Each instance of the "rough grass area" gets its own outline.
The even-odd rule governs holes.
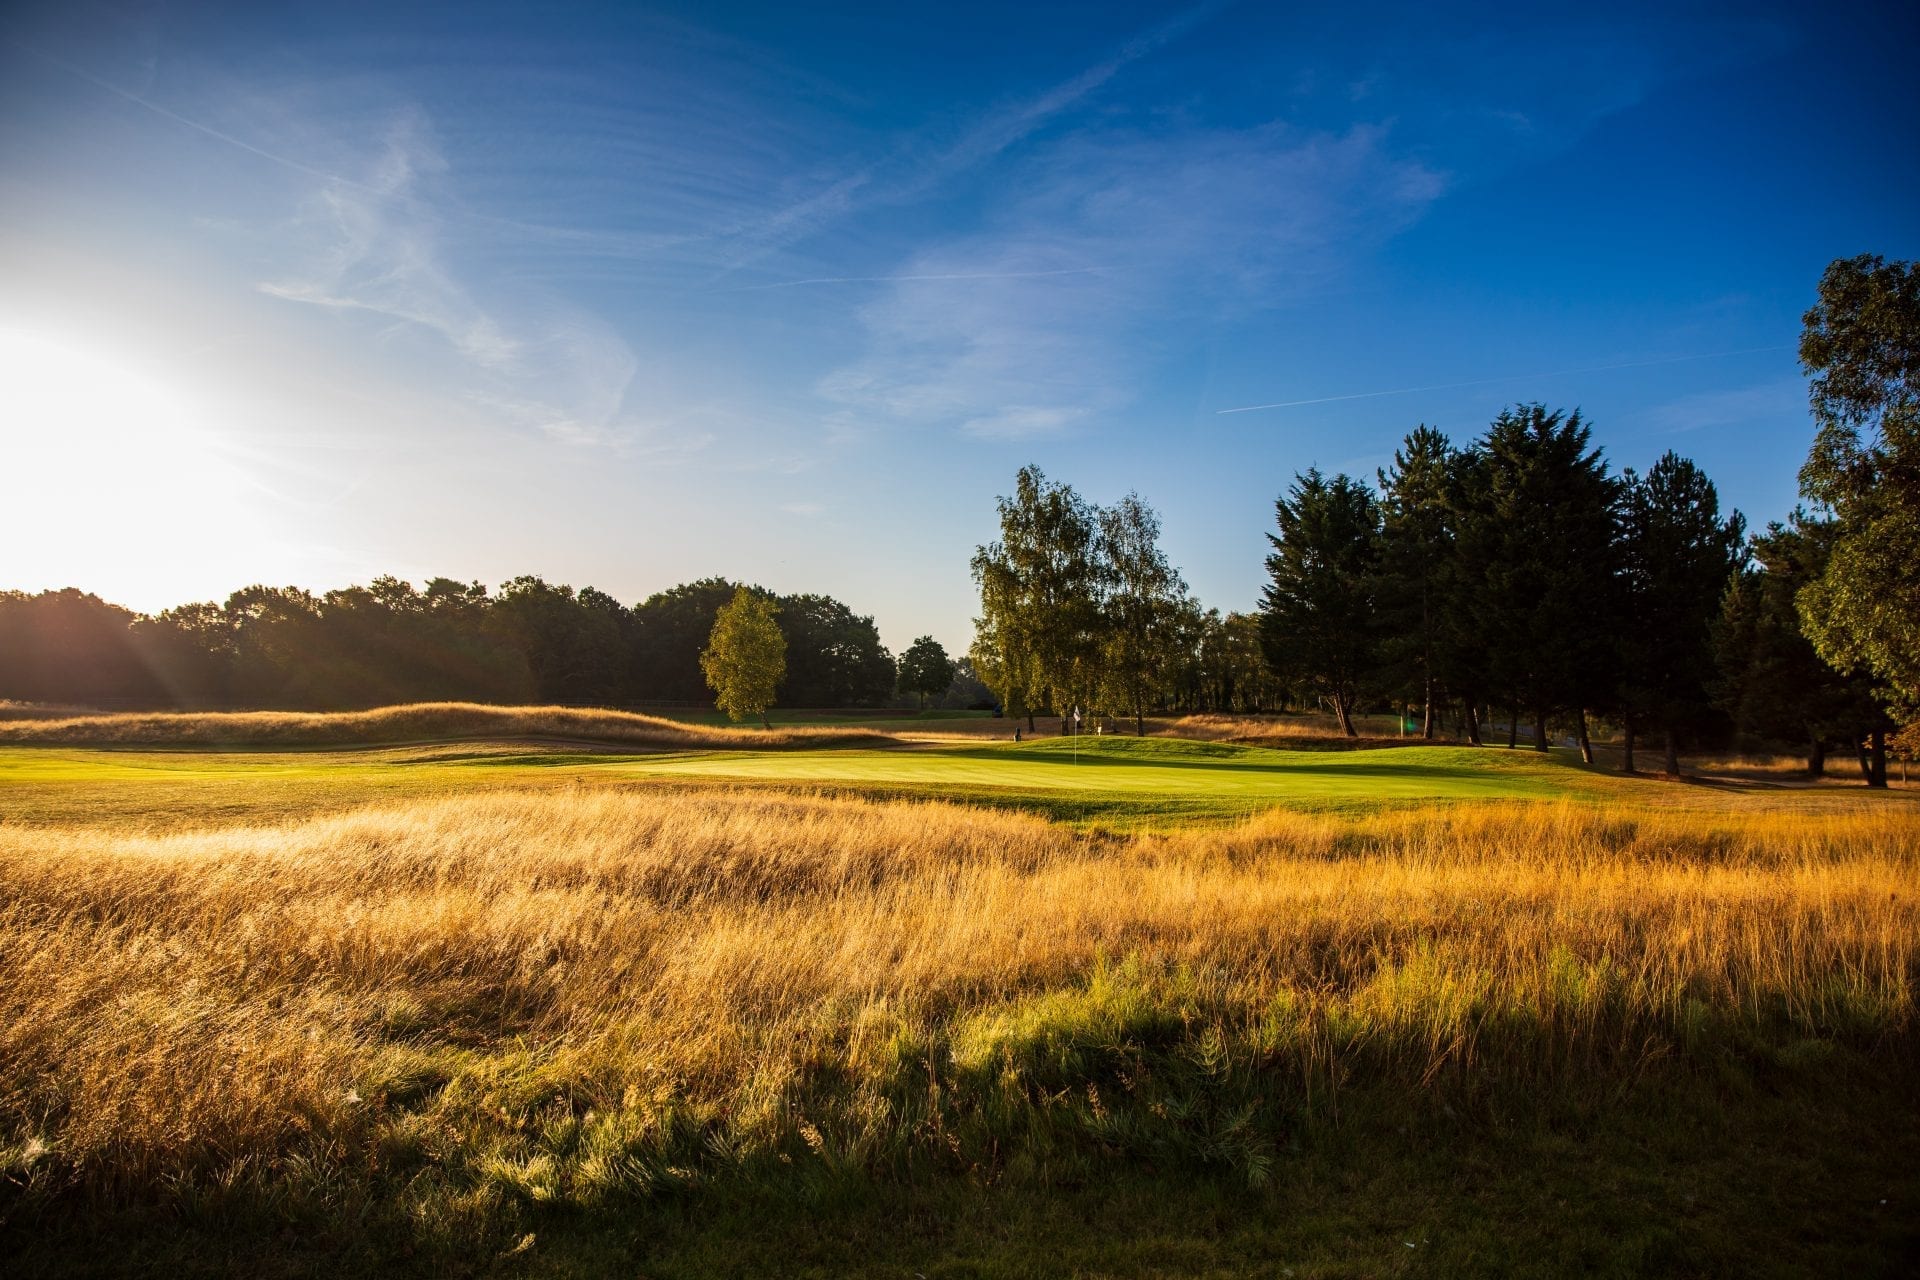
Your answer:
[[[558,788],[395,802],[329,816],[159,832],[113,822],[0,825],[0,1244],[26,1273],[323,1274],[394,1267],[429,1274],[1086,1274],[1897,1273],[1914,1237],[1920,830],[1907,807],[1865,802],[1845,813],[1706,813],[1511,801],[1345,814],[1274,811],[1224,828],[1116,835],[976,809],[781,794]]]
[[[41,719],[0,720],[0,743],[28,745],[238,747],[330,747],[457,740],[518,739],[560,739],[672,750],[827,746],[884,743],[893,739],[865,728],[786,727],[772,731],[695,725],[674,719],[628,712],[546,706],[497,706],[469,703],[420,703],[355,712],[252,712],[124,713]]]

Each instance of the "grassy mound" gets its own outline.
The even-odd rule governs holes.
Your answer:
[[[783,728],[770,731],[700,726],[660,717],[618,711],[547,706],[501,706],[467,703],[420,703],[349,712],[125,713],[0,722],[0,743],[32,745],[243,747],[330,747],[459,740],[514,739],[559,739],[668,750],[817,747],[890,744],[896,740],[877,731],[834,728]]]

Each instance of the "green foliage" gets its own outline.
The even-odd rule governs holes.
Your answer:
[[[931,636],[923,636],[914,640],[901,657],[898,670],[898,685],[902,692],[917,695],[924,707],[927,699],[941,697],[953,683],[957,668],[941,644]]]
[[[1422,425],[1408,435],[1395,455],[1392,469],[1379,472],[1382,522],[1377,594],[1384,638],[1382,648],[1386,680],[1400,697],[1419,703],[1426,710],[1425,736],[1432,737],[1435,698],[1444,690],[1447,661],[1445,621],[1456,592],[1455,534],[1452,495],[1455,470],[1454,451],[1441,431]]]
[[[632,659],[634,695],[641,700],[690,703],[702,702],[710,695],[699,661],[719,610],[733,598],[736,585],[721,578],[704,578],[659,592],[633,607],[637,633]]]
[[[1718,674],[1714,696],[1741,732],[1799,746],[1807,752],[1810,774],[1821,775],[1829,747],[1855,747],[1884,717],[1868,674],[1843,675],[1823,660],[1803,632],[1795,600],[1804,587],[1823,575],[1837,531],[1835,523],[1796,512],[1788,524],[1774,523],[1751,540],[1752,566],[1738,574],[1726,596],[1713,638]]]
[[[606,703],[618,699],[625,647],[621,628],[627,611],[608,596],[589,587],[578,594],[569,586],[552,586],[536,576],[522,576],[503,584],[490,619],[523,654],[533,679],[535,696],[542,701],[561,703]]]
[[[1364,682],[1374,667],[1378,632],[1373,593],[1379,548],[1379,508],[1363,483],[1341,474],[1328,482],[1317,469],[1309,469],[1275,505],[1280,533],[1267,535],[1273,551],[1265,560],[1270,581],[1263,593],[1262,642],[1269,664],[1284,679],[1313,689],[1331,699],[1347,737],[1357,736],[1350,718]]]
[[[1869,670],[1885,684],[1890,702],[1910,713],[1920,709],[1920,273],[1915,264],[1863,255],[1830,263],[1820,282],[1818,301],[1805,315],[1799,359],[1812,378],[1809,395],[1817,432],[1800,480],[1803,494],[1835,514],[1839,528],[1823,573],[1802,587],[1798,603],[1806,633],[1822,656],[1842,670]]]
[[[1001,539],[977,549],[970,566],[982,599],[982,614],[976,621],[975,663],[997,688],[1010,714],[1021,715],[1045,708],[1064,714],[1080,703],[1094,688],[1099,641],[1101,576],[1096,512],[1069,486],[1051,483],[1037,466],[1027,466],[1018,472],[1014,495],[998,499]]]
[[[1707,690],[1715,675],[1711,630],[1730,582],[1743,557],[1744,520],[1737,511],[1721,520],[1715,486],[1697,466],[1668,451],[1642,479],[1629,469],[1621,481],[1620,565],[1626,619],[1620,635],[1623,670],[1619,704],[1627,716],[1661,728],[1665,735],[1668,772],[1678,774],[1677,740],[1681,733],[1699,725],[1712,709]]]
[[[744,586],[737,588],[731,601],[719,611],[700,663],[720,709],[737,722],[758,716],[766,724],[765,714],[785,673],[786,642],[778,627],[773,605]]]
[[[1101,611],[1100,677],[1104,693],[1103,704],[1132,714],[1137,733],[1144,734],[1144,711],[1156,692],[1158,679],[1179,647],[1176,641],[1183,612],[1198,614],[1197,606],[1188,606],[1185,583],[1159,547],[1160,524],[1156,513],[1136,494],[1129,493],[1115,506],[1098,511],[1100,557],[1106,589]]]
[[[841,601],[817,593],[775,597],[779,628],[786,642],[787,672],[778,696],[781,705],[803,707],[848,707],[885,705],[894,691],[896,679],[895,661],[881,642],[872,617],[857,615]]]
[[[1459,535],[1463,586],[1479,616],[1487,682],[1534,715],[1536,749],[1544,750],[1548,718],[1555,713],[1603,704],[1613,691],[1613,640],[1608,607],[1613,598],[1615,484],[1578,411],[1568,415],[1534,403],[1503,410],[1475,445],[1473,462],[1461,470]]]
[[[698,657],[735,585],[716,578],[681,585],[628,609],[608,593],[525,576],[512,579],[494,596],[484,585],[433,577],[422,589],[388,575],[318,596],[301,588],[254,585],[233,593],[224,604],[192,603],[144,617],[75,590],[37,593],[0,592],[0,698],[115,709],[135,707],[346,710],[423,701],[535,702],[606,706],[640,702],[703,703],[709,695]],[[824,595],[776,597],[790,671],[780,696],[787,704],[821,708],[884,704],[892,694],[895,671],[871,619]]]

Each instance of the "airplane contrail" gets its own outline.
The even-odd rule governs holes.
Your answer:
[[[69,74],[171,121],[264,159],[316,178],[379,195],[388,194],[368,185],[267,150],[171,110],[36,47],[8,38],[7,43]]]
[[[737,287],[720,292],[758,291],[816,285],[936,281],[990,280],[1048,277],[1101,272],[1105,268],[1097,266],[1077,268],[1025,271],[991,272],[972,272],[809,278]]]
[[[1216,410],[1216,415],[1288,408],[1484,385],[1493,383],[1656,366],[1691,361],[1794,349],[1794,344],[1778,344],[1730,351],[1693,354],[1580,368],[1483,378],[1439,384],[1338,395],[1235,407]]]

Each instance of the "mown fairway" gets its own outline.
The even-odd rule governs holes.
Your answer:
[[[1909,793],[1680,785],[1584,770],[1565,756],[1445,747],[1320,753],[1157,738],[928,744],[862,749],[649,753],[506,741],[303,752],[0,748],[0,1251],[22,1275],[273,1274],[1050,1276],[1054,1275],[1895,1274],[1917,1244],[1915,984],[1920,975],[1920,812]]]
[[[501,787],[713,785],[822,789],[870,796],[943,798],[1032,810],[1062,819],[1126,822],[1232,819],[1273,807],[1356,810],[1431,801],[1545,799],[1743,809],[1759,805],[1826,806],[1843,793],[1676,786],[1582,768],[1572,754],[1452,747],[1335,751],[1298,751],[1163,738],[1083,737],[1077,746],[1060,737],[1024,743],[918,744],[872,749],[628,753],[617,749],[504,742],[314,751],[224,751],[0,747],[0,820],[189,822],[247,817],[285,817],[372,800]]]

